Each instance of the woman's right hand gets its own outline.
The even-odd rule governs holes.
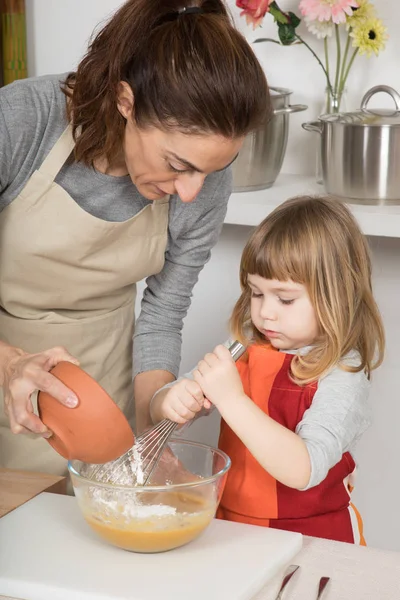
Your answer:
[[[34,433],[46,438],[50,437],[52,433],[34,412],[31,396],[36,390],[45,391],[66,406],[72,408],[76,406],[78,402],[77,396],[59,380],[48,372],[61,361],[66,361],[79,364],[78,360],[69,354],[64,347],[55,347],[37,354],[29,354],[17,349],[10,348],[11,356],[1,364],[5,412],[9,419],[11,431],[16,434],[25,433]]]
[[[184,424],[194,418],[196,414],[205,406],[207,408],[210,404],[204,396],[200,387],[195,381],[188,379],[182,379],[167,389],[159,391],[152,399],[150,409],[152,421],[156,423],[163,419],[167,418],[179,424]]]

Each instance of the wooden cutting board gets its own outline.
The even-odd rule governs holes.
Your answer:
[[[67,479],[64,477],[41,473],[27,471],[6,469],[0,468],[0,518],[12,510],[28,501],[43,491],[66,494],[66,485]]]
[[[302,538],[300,534],[222,521],[215,519],[201,537],[184,547],[162,554],[139,554],[127,552],[108,545],[98,538],[86,524],[73,497],[44,493],[0,519],[0,594],[26,600],[162,600],[249,600],[301,550]]]

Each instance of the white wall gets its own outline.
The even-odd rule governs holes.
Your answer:
[[[26,0],[28,48],[28,71],[30,76],[43,75],[53,73],[62,73],[74,69],[85,52],[93,30],[108,18],[121,4],[121,0]]]
[[[400,550],[400,520],[397,506],[400,495],[400,473],[398,467],[400,452],[400,437],[397,432],[400,419],[400,404],[398,400],[397,363],[400,352],[400,322],[397,315],[400,293],[400,239],[370,239],[373,250],[375,289],[387,330],[388,346],[386,362],[374,378],[372,397],[375,415],[374,424],[360,443],[357,457],[360,463],[359,479],[354,498],[364,517],[368,543],[378,547]],[[67,71],[74,68],[82,54],[93,27],[120,6],[120,0],[27,0],[28,20],[28,42],[30,54],[29,72],[34,75]],[[192,306],[185,323],[183,348],[182,371],[189,369],[205,352],[227,336],[226,322],[239,290],[238,281],[238,266],[241,252],[250,231],[247,227],[225,226],[210,263],[206,266],[195,289]],[[283,171],[295,173],[312,173],[314,168],[315,142],[312,135],[302,130],[301,122],[316,118],[323,101],[324,79],[315,61],[302,47],[282,48],[272,44],[256,45],[258,55],[264,67],[271,85],[286,87],[294,91],[292,103],[303,103],[309,105],[308,112],[291,115],[291,132]],[[375,5],[388,26],[391,37],[386,51],[378,58],[358,58],[348,85],[348,108],[357,107],[362,96],[371,86],[384,83],[400,89],[400,74],[396,66],[400,48],[400,41],[396,26],[400,18],[400,6],[397,0],[376,0]],[[190,436],[216,444],[218,421],[213,417],[193,426]],[[272,20],[267,18],[265,27],[255,33],[245,27],[243,19],[237,21],[250,40],[260,35],[271,36],[276,35]],[[295,9],[298,3],[293,0],[281,0],[282,9]],[[237,15],[233,0],[228,1]],[[379,96],[379,105],[387,100]]]

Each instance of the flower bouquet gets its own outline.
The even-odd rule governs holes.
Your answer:
[[[368,58],[373,54],[378,55],[384,48],[388,37],[386,28],[377,16],[374,5],[368,0],[299,0],[299,16],[292,12],[284,12],[275,0],[236,0],[236,5],[243,10],[241,14],[254,29],[262,24],[264,17],[268,13],[273,17],[278,29],[278,40],[267,38],[256,39],[254,43],[268,41],[284,45],[303,44],[312,54],[324,72],[327,92],[325,112],[339,112],[347,80],[357,55],[365,54]],[[324,56],[321,60],[312,47],[297,31],[302,19],[310,32],[323,41],[324,47]],[[333,45],[334,60],[331,55]]]

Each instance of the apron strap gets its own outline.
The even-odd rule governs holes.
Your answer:
[[[75,142],[73,138],[71,125],[69,124],[54,145],[49,153],[44,160],[39,169],[40,172],[53,181],[71,153],[75,146]]]

